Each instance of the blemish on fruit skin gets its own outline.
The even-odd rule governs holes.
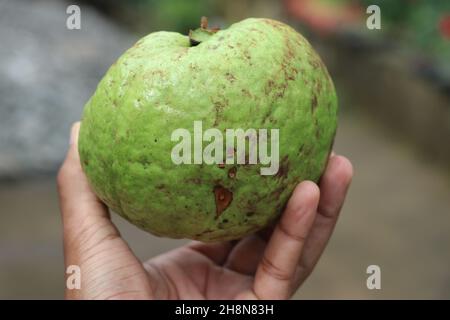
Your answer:
[[[277,200],[278,200],[285,189],[284,187],[280,187],[276,189],[271,193],[271,196]]]
[[[321,94],[322,86],[322,85],[321,81],[316,81],[316,92],[319,96]]]
[[[225,104],[221,102],[217,101],[219,102],[214,102],[215,116],[214,126],[217,126],[221,117],[222,111],[223,113],[223,109],[225,106]]]
[[[227,72],[225,75],[227,79],[230,83],[234,83],[232,82],[236,81],[236,77],[231,73]]]
[[[262,34],[264,34],[262,31],[256,28],[253,28],[253,27],[248,30],[252,31],[254,34],[254,32]]]
[[[274,20],[268,19],[263,19],[262,22],[267,24],[277,29],[279,29],[283,27],[284,26],[280,23]]]
[[[310,58],[309,63],[313,68],[314,69],[318,69],[320,66],[320,61],[319,63],[317,59],[311,59]]]
[[[252,60],[252,58],[250,53],[247,49],[243,51],[243,55],[244,57],[248,62],[251,67],[253,64],[251,60]]]
[[[295,57],[294,49],[293,48],[291,42],[287,39],[289,38],[285,38],[285,45],[287,49],[286,54],[284,55],[286,55],[288,59],[294,59]]]
[[[202,180],[199,178],[189,178],[191,179],[187,179],[186,182],[188,183],[192,183],[198,185],[202,183]]]
[[[299,147],[298,151],[297,155],[303,154],[302,153],[304,148],[304,144],[303,144]]]
[[[292,60],[295,59],[296,53],[292,45],[291,41],[286,37],[284,43],[284,47],[285,49],[282,62],[280,64],[280,68],[277,72],[272,78],[268,80],[264,89],[267,96],[272,95],[274,99],[282,99],[285,95],[286,91],[289,87],[289,82],[296,80],[299,73],[299,70],[292,65]]]
[[[289,159],[288,155],[285,155],[280,162],[279,170],[278,171],[276,175],[276,177],[284,179],[288,177],[287,176],[289,171]]]
[[[196,72],[197,72],[201,69],[200,68],[198,65],[191,63],[189,65],[190,70]]]
[[[320,127],[316,118],[315,125],[316,129],[315,130],[315,135],[316,139],[318,139],[319,140],[321,135],[320,128]]]
[[[313,96],[311,102],[311,112],[314,113],[318,105],[318,103],[316,94],[313,94]]]
[[[241,91],[243,95],[247,97],[252,98],[252,96],[249,90],[246,89],[242,89]]]
[[[228,177],[232,179],[234,179],[236,176],[237,168],[235,167],[231,167],[233,168],[229,169],[228,173]]]
[[[228,208],[231,203],[233,199],[233,193],[227,189],[220,185],[216,185],[213,190],[215,198],[216,210],[216,217],[218,217]]]

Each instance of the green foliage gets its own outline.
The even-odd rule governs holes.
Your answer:
[[[216,0],[147,0],[119,0],[105,5],[115,11],[115,16],[123,20],[129,25],[145,33],[157,30],[169,30],[179,32],[184,34],[188,34],[189,30],[198,27],[202,16],[212,16],[215,12],[216,4]],[[99,0],[94,1],[99,2]]]
[[[201,16],[210,16],[212,12],[212,0],[193,0],[188,1],[184,0],[172,0],[170,1],[158,1],[158,4],[154,7],[155,11],[155,17],[157,20],[157,24],[159,28],[163,29],[176,31],[184,34],[188,33],[190,29],[194,29],[199,26]]]
[[[358,0],[365,7],[374,4],[379,6],[381,10],[383,30],[384,30],[399,37],[399,41],[402,41],[441,59],[447,59],[450,55],[450,40],[446,39],[441,33],[439,29],[439,22],[445,14],[450,14],[450,1],[444,0]],[[347,4],[354,1],[347,0]]]

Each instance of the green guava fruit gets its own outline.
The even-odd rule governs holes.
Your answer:
[[[171,32],[155,32],[141,39],[112,65],[85,106],[79,138],[79,151],[82,167],[95,193],[114,211],[135,225],[156,235],[174,238],[188,238],[208,242],[236,239],[264,228],[278,217],[296,185],[303,180],[318,181],[326,165],[337,127],[337,99],[333,83],[322,61],[308,42],[296,31],[283,23],[268,19],[250,18],[235,24],[225,30],[209,30],[204,19],[200,29],[193,31],[187,36]],[[253,129],[260,135],[259,129],[278,130],[278,145],[270,145],[272,153],[278,148],[278,169],[271,174],[262,174],[262,169],[269,164],[250,162],[251,135],[245,136],[244,162],[237,163],[238,153],[235,147],[230,150],[224,142],[226,129]],[[223,142],[218,136],[200,141],[200,147],[205,148],[214,141],[221,147],[210,156],[217,154],[224,161],[210,164],[194,160],[180,164],[174,163],[172,156],[174,149],[181,141],[173,139],[173,133],[182,128],[195,135],[194,123],[201,124],[203,130],[212,128],[223,135]],[[187,151],[183,148],[179,155],[191,159]]]

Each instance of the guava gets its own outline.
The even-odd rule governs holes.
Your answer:
[[[112,65],[85,106],[79,137],[79,151],[82,167],[94,192],[114,211],[138,227],[156,235],[173,238],[189,238],[207,242],[237,239],[264,228],[277,219],[296,185],[303,180],[318,181],[323,173],[333,142],[337,124],[337,99],[333,83],[325,66],[308,41],[288,25],[270,19],[250,18],[234,24],[225,30],[209,29],[204,19],[201,27],[187,35],[171,32],[154,32],[141,39]],[[278,129],[278,170],[272,175],[261,175],[262,163],[249,164],[250,137],[245,152],[246,160],[242,163],[207,163],[175,164],[172,158],[173,149],[179,142],[173,140],[173,133],[181,127],[193,133],[194,122],[201,123],[204,130],[212,127],[225,135],[226,129]],[[206,147],[210,142],[202,141],[202,148]],[[224,150],[224,158],[231,150]]]

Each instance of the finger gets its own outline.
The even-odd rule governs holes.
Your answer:
[[[330,238],[333,231],[350,184],[352,179],[353,171],[352,165],[348,159],[342,156],[334,156],[331,157],[326,170],[319,184],[321,195],[317,214],[312,228],[306,241],[304,251],[300,260],[299,277],[299,285],[305,280],[314,268],[326,246]]]
[[[82,275],[81,279],[83,291],[67,291],[67,298],[86,297],[100,297],[112,295],[118,296],[123,292],[122,288],[139,288],[139,291],[143,286],[143,279],[147,279],[147,275],[141,264],[131,251],[125,242],[121,239],[118,231],[111,221],[106,207],[93,193],[83,172],[80,164],[77,146],[80,123],[75,123],[71,131],[71,141],[69,151],[57,177],[60,205],[63,223],[64,246],[65,266],[76,265],[81,268]],[[121,281],[116,279],[126,279],[126,287]],[[83,292],[84,296],[79,296]]]
[[[304,244],[306,238],[313,223],[319,200],[319,188],[312,182],[306,181],[299,184],[294,191],[288,203],[285,211],[274,231],[265,250],[263,257],[258,267],[255,277],[254,288],[254,294],[261,299],[285,299],[290,297],[293,291],[293,281]]]
[[[109,219],[108,211],[104,204],[100,201],[92,191],[86,177],[81,168],[77,147],[78,147],[78,135],[81,123],[77,122],[72,127],[71,131],[70,146],[65,160],[57,176],[59,197],[63,223],[64,238],[66,258],[73,260],[71,256],[78,256],[80,252],[76,252],[82,245],[84,240],[89,239],[93,240],[99,237],[118,237],[118,232]],[[98,234],[96,230],[102,230]],[[91,235],[97,235],[92,238]]]
[[[109,220],[109,214],[106,207],[96,196],[92,191],[81,167],[78,151],[78,136],[80,128],[80,121],[73,125],[71,130],[70,145],[66,158],[58,174],[57,178],[59,195],[64,231],[64,238],[67,243],[73,242],[79,235],[82,231],[87,230],[93,226],[102,226],[103,229],[114,236],[119,235],[117,231]]]
[[[70,146],[64,162],[58,174],[57,183],[58,181],[58,189],[60,197],[60,203],[68,210],[62,210],[63,217],[66,221],[74,224],[79,223],[81,219],[87,216],[104,217],[109,217],[108,211],[104,205],[91,190],[88,181],[81,168],[78,150],[78,136],[80,128],[80,122],[77,122],[72,125],[70,140]],[[71,214],[76,208],[79,213],[75,215]],[[83,209],[90,209],[88,210],[81,210]]]
[[[224,266],[229,269],[236,272],[247,275],[254,275],[256,271],[265,249],[266,245],[266,241],[258,235],[254,234],[247,237],[243,239],[232,249]]]

